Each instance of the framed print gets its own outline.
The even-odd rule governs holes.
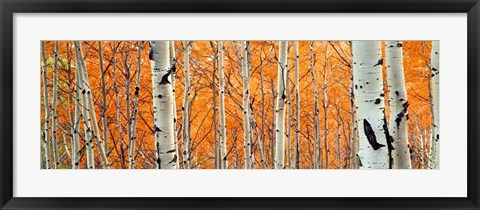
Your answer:
[[[478,209],[478,78],[478,1],[413,1],[409,2],[341,1],[337,2],[273,0],[251,2],[191,1],[109,1],[69,2],[61,1],[1,1],[2,98],[1,165],[1,209],[113,209],[271,209],[276,208],[299,209],[345,209],[368,208],[425,209]]]

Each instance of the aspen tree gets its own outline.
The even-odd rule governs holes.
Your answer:
[[[93,142],[93,132],[90,126],[90,116],[88,112],[87,103],[87,98],[85,95],[86,91],[83,83],[81,73],[82,75],[82,67],[79,61],[80,59],[77,57],[84,56],[77,51],[77,42],[74,42],[75,46],[76,64],[76,76],[78,80],[77,82],[81,96],[81,102],[79,102],[79,105],[82,109],[82,116],[84,124],[85,142],[86,153],[87,165],[87,169],[95,169],[94,157]]]
[[[314,88],[314,123],[313,127],[314,143],[314,168],[317,169],[322,168],[322,163],[321,159],[322,155],[321,147],[320,128],[319,106],[319,102],[318,95],[319,95],[317,86],[315,70],[314,69],[314,61],[313,42],[309,42],[310,54],[310,71],[312,79],[312,83]]]
[[[183,41],[184,49],[184,67],[185,87],[184,98],[182,110],[183,114],[182,118],[183,120],[182,126],[183,130],[183,141],[182,145],[183,151],[183,161],[184,169],[190,169],[190,150],[189,148],[190,142],[190,98],[191,90],[189,66],[190,52],[190,46],[189,48],[190,43],[187,41]]]
[[[43,62],[43,68],[42,72],[43,76],[44,94],[44,106],[45,114],[44,135],[44,142],[45,167],[46,169],[50,169],[51,164],[50,157],[50,108],[48,92],[48,85],[47,64],[47,60],[45,50],[45,43],[43,40],[41,43],[41,50]]]
[[[116,43],[114,40],[113,45],[113,54],[112,58],[113,68],[113,88],[115,91],[115,96],[117,116],[117,127],[119,139],[120,149],[120,155],[119,153],[121,166],[124,170],[126,167],[125,162],[125,158],[123,142],[123,127],[121,119],[122,115],[121,114],[121,106],[119,96],[119,89],[117,85],[116,68],[116,53],[117,49],[116,47]]]
[[[294,158],[294,167],[295,169],[299,169],[299,156],[300,128],[300,101],[299,70],[299,45],[298,41],[295,41],[294,52],[295,50],[295,73],[294,77],[295,81],[295,106],[296,104],[295,113],[295,127]]]
[[[387,70],[387,84],[389,92],[390,115],[389,128],[390,133],[393,139],[392,145],[394,149],[392,152],[393,164],[393,169],[411,169],[411,165],[410,152],[408,146],[407,119],[408,121],[408,109],[409,103],[407,97],[407,92],[405,84],[403,65],[403,46],[402,41],[385,41],[385,50]]]
[[[391,137],[389,133],[385,114],[384,93],[382,71],[383,58],[381,56],[381,41],[352,41],[353,59],[353,67],[355,90],[355,103],[357,107],[357,122],[359,130],[359,150],[358,155],[360,159],[360,169],[386,169],[390,168]]]
[[[219,84],[219,118],[220,116],[219,123],[220,129],[219,133],[220,147],[221,169],[228,169],[228,164],[226,144],[226,129],[225,106],[225,95],[224,72],[224,61],[223,52],[224,48],[223,43],[222,41],[218,41],[217,51],[218,55],[218,66],[219,72],[218,70]]]
[[[249,101],[250,93],[250,76],[248,66],[248,62],[247,41],[241,41],[241,55],[240,60],[241,68],[242,72],[241,73],[243,85],[243,103],[242,107],[243,111],[244,133],[244,157],[245,169],[250,169],[252,165],[251,158],[252,153],[251,150],[251,129],[249,115],[250,117],[250,105]]]
[[[107,91],[106,93],[105,75],[105,71],[103,67],[103,58],[102,45],[101,41],[98,41],[98,46],[99,62],[99,66],[101,74],[101,78],[102,98],[102,108],[101,117],[103,128],[104,147],[108,155],[108,134],[107,132],[108,128],[106,112],[107,108],[107,103],[106,99]]]
[[[287,61],[287,49],[288,41],[279,41],[279,57],[278,64],[277,87],[277,93],[276,116],[276,127],[275,158],[274,160],[275,164],[275,169],[284,169],[285,144],[285,132],[284,134],[285,126],[285,114],[286,92],[286,87]]]
[[[326,44],[325,51],[324,63],[323,70],[323,86],[322,91],[323,95],[322,100],[324,115],[324,135],[323,140],[324,138],[325,158],[325,168],[328,169],[329,167],[329,155],[328,134],[329,132],[328,127],[328,107],[327,86],[327,73],[328,53],[328,44]]]
[[[290,48],[288,44],[287,46],[287,54],[286,75],[286,87],[285,85],[286,91],[286,121],[287,121],[285,134],[286,140],[285,139],[286,147],[286,162],[284,168],[291,168],[291,129],[292,125],[291,120],[291,101],[292,103],[291,96],[290,77],[290,73],[288,64],[289,56],[289,50]]]
[[[433,122],[432,135],[430,146],[430,156],[429,167],[432,169],[439,169],[439,130],[440,126],[439,111],[439,80],[440,82],[439,75],[439,41],[432,41],[431,60],[430,68],[431,70],[431,102]]]
[[[265,105],[266,107],[265,100],[264,77],[263,74],[263,65],[262,52],[260,52],[260,80],[261,100],[262,100],[261,113],[262,118],[261,119],[261,127],[260,138],[259,142],[260,142],[259,152],[261,157],[261,161],[260,166],[263,169],[267,168],[266,167],[265,152],[265,135],[266,137],[265,130]],[[263,52],[263,47],[262,50]]]
[[[79,72],[79,77],[81,82],[82,90],[82,94],[84,98],[83,105],[88,113],[85,114],[89,115],[87,122],[89,125],[91,122],[91,127],[93,127],[94,138],[95,138],[102,162],[103,168],[109,168],[109,165],[99,132],[99,130],[94,107],[93,100],[88,78],[88,74],[83,56],[81,45],[80,41],[75,41],[75,49],[77,61],[78,66],[76,67],[81,70]],[[93,142],[92,140],[89,141],[92,151],[93,149]]]
[[[57,102],[58,94],[57,96],[58,82],[58,70],[57,63],[59,58],[58,57],[59,44],[58,41],[55,41],[54,59],[53,70],[54,68],[53,82],[53,86],[52,107],[52,141],[54,153],[54,169],[58,169],[59,167],[59,151],[57,139]]]
[[[175,71],[175,65],[171,65],[170,62],[169,46],[170,42],[166,41],[152,41],[150,56],[152,71],[152,79],[154,119],[154,130],[156,154],[156,166],[160,169],[175,169],[176,167],[177,155],[175,150],[174,129],[174,125],[173,101],[175,100],[173,97],[173,89],[170,74]]]
[[[73,129],[73,133],[72,154],[72,168],[75,169],[79,169],[80,153],[80,147],[79,138],[80,140],[79,132],[80,126],[81,112],[80,99],[81,101],[80,90],[78,87],[79,83],[80,84],[78,76],[77,70],[76,69],[75,76],[75,84],[74,88],[75,98],[75,102],[74,107],[75,111]]]
[[[142,50],[141,45],[142,45],[142,41],[138,41],[137,43],[138,47],[137,68],[135,88],[134,97],[134,108],[132,116],[132,124],[130,140],[129,147],[129,163],[130,169],[134,169],[135,167],[135,161],[134,163],[135,156],[136,132],[137,119],[139,106],[138,102],[139,98],[141,73],[142,65],[141,54]]]
[[[176,97],[176,71],[172,71],[170,75],[172,83],[172,87],[173,97],[174,98],[173,103],[174,123],[174,136],[175,150],[175,154],[179,154],[178,151],[178,140],[177,121],[177,116]],[[177,61],[175,51],[175,45],[174,41],[170,41],[169,45],[169,49],[170,59],[171,65],[175,65]],[[176,169],[180,168],[179,167],[179,162],[181,162],[177,160],[176,163]]]

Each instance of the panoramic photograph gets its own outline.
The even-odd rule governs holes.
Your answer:
[[[440,128],[439,121],[439,41],[430,40],[175,40],[45,40],[40,42],[41,116],[39,136],[41,169],[271,169],[439,169]]]

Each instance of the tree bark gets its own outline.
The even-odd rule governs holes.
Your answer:
[[[175,169],[176,167],[177,155],[175,150],[174,129],[174,125],[173,100],[174,102],[172,83],[170,75],[175,69],[175,65],[170,65],[169,42],[167,41],[152,41],[152,46],[150,55],[152,71],[153,104],[154,112],[154,131],[156,151],[156,165],[158,169]]]
[[[249,102],[250,92],[250,76],[248,66],[248,61],[247,42],[242,40],[241,45],[241,54],[240,61],[242,73],[241,73],[243,85],[243,103],[242,107],[243,111],[243,120],[244,130],[243,128],[244,136],[244,159],[245,169],[251,169],[252,164],[252,160],[251,155],[252,155],[251,148],[251,129],[249,116],[250,108]]]
[[[431,62],[430,68],[431,70],[431,102],[433,122],[432,136],[430,146],[431,146],[430,151],[430,156],[429,167],[432,169],[439,169],[439,132],[440,126],[439,111],[439,80],[440,82],[439,75],[439,41],[432,41]]]
[[[392,145],[394,149],[392,152],[393,164],[393,169],[411,169],[411,163],[410,152],[408,146],[408,133],[407,129],[408,111],[409,103],[407,97],[407,91],[405,85],[403,62],[403,45],[401,41],[385,41],[385,50],[387,70],[387,84],[389,92],[390,116],[389,127],[393,140]]]
[[[177,121],[177,116],[176,97],[176,71],[172,71],[170,75],[172,83],[173,101],[174,124],[174,137],[175,149],[175,153],[178,154],[178,133],[177,126],[178,128]],[[175,53],[175,45],[174,41],[170,41],[169,49],[170,59],[171,65],[176,65],[177,59]],[[179,166],[179,160],[177,160],[176,163],[176,167],[178,170]]]
[[[116,68],[116,50],[117,50],[116,46],[116,42],[114,40],[113,45],[113,54],[112,58],[113,68],[113,88],[115,92],[116,107],[117,113],[117,126],[119,139],[120,149],[120,155],[119,153],[120,158],[120,162],[122,169],[126,168],[125,162],[125,158],[123,140],[123,127],[121,119],[121,106],[119,96],[119,89],[117,85]]]
[[[185,87],[184,98],[183,102],[183,106],[182,110],[183,114],[182,118],[183,120],[182,126],[183,130],[183,141],[182,145],[183,151],[183,161],[184,169],[190,169],[190,147],[189,149],[190,142],[190,111],[190,88],[191,86],[190,82],[189,61],[190,51],[189,44],[188,40],[183,42],[184,50],[184,67]]]
[[[315,70],[314,69],[314,59],[313,46],[313,42],[309,42],[310,52],[310,70],[312,79],[312,83],[314,88],[314,122],[313,126],[314,144],[314,169],[318,169],[322,168],[322,163],[321,159],[322,155],[321,147],[320,128],[319,106],[319,102],[318,95],[319,95],[317,86]]]
[[[58,82],[58,67],[57,69],[58,55],[59,45],[58,41],[55,41],[54,59],[53,70],[54,68],[53,82],[53,86],[52,107],[52,141],[54,153],[54,169],[58,169],[59,167],[59,151],[57,137],[57,102],[58,94],[57,96]]]
[[[77,61],[78,63],[81,71],[80,76],[82,83],[83,88],[82,93],[87,100],[84,100],[83,106],[88,108],[89,119],[87,123],[91,123],[98,150],[99,150],[102,162],[103,168],[109,168],[109,164],[106,155],[102,142],[101,136],[100,135],[94,107],[93,100],[88,78],[88,73],[86,67],[85,60],[84,60],[80,41],[75,41],[75,46]],[[93,143],[91,140],[89,143],[93,151]]]
[[[298,41],[295,41],[295,77],[295,103],[296,107],[295,120],[295,130],[294,151],[294,167],[295,169],[299,169],[299,163],[300,165],[299,156],[299,152],[300,144],[299,146],[300,138],[300,96],[299,75],[299,45]]]
[[[44,107],[45,113],[44,134],[44,142],[45,167],[46,169],[50,169],[51,165],[50,156],[50,108],[48,92],[48,85],[47,64],[47,60],[45,50],[45,43],[43,40],[41,44],[41,48],[43,63],[43,74],[44,96]]]
[[[99,66],[101,74],[101,78],[102,98],[102,110],[101,117],[103,128],[104,148],[105,148],[107,159],[108,157],[108,132],[107,134],[108,127],[106,113],[108,107],[107,106],[106,96],[107,94],[106,90],[105,77],[105,71],[103,65],[103,60],[102,45],[102,41],[98,41],[99,64]]]
[[[228,164],[226,144],[226,129],[225,106],[225,95],[224,72],[224,63],[223,52],[224,48],[223,43],[222,41],[218,41],[218,47],[217,45],[218,55],[218,66],[219,72],[218,70],[219,82],[219,114],[220,120],[219,118],[220,129],[219,133],[220,147],[221,169],[228,169]]]
[[[277,94],[276,117],[276,134],[275,157],[275,169],[283,169],[285,165],[284,166],[285,146],[285,132],[284,134],[285,126],[285,114],[286,92],[286,87],[287,61],[287,49],[288,41],[279,41],[279,57],[278,64],[277,87]]]
[[[136,129],[138,113],[138,109],[139,103],[138,105],[140,87],[141,71],[142,67],[141,58],[141,54],[142,48],[141,50],[142,41],[137,41],[138,48],[137,67],[135,91],[134,94],[134,108],[132,116],[132,124],[130,140],[129,147],[129,154],[130,158],[129,159],[129,163],[130,169],[134,169],[135,167],[135,156],[136,134]]]
[[[386,169],[390,168],[391,149],[391,137],[388,130],[385,113],[384,94],[382,70],[381,41],[352,41],[353,59],[353,68],[355,88],[355,103],[357,107],[357,123],[359,127],[359,151],[358,155],[360,159],[360,169]]]

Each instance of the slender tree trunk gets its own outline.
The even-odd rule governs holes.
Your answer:
[[[248,61],[247,42],[242,40],[241,45],[241,49],[242,51],[240,59],[241,64],[243,87],[243,103],[242,110],[243,108],[244,136],[244,159],[245,169],[250,169],[252,165],[251,158],[252,153],[251,150],[251,131],[249,115],[250,109],[249,103],[250,91],[250,76],[248,66]]]
[[[354,83],[353,70],[350,82],[351,83],[350,92],[350,107],[351,127],[351,131],[350,135],[351,140],[350,145],[351,164],[351,168],[353,169],[357,169],[358,167],[356,163],[357,163],[357,149],[356,145],[357,133],[357,124],[355,118],[355,114],[356,110],[355,105],[354,99],[355,101],[354,87]]]
[[[107,94],[106,90],[105,77],[105,71],[103,67],[103,60],[102,45],[101,41],[98,41],[99,65],[100,70],[101,74],[101,78],[102,96],[102,110],[101,117],[103,128],[104,148],[105,148],[107,159],[108,157],[108,131],[107,133],[108,127],[106,113],[108,107],[107,106],[106,96]]]
[[[285,123],[285,114],[286,92],[286,78],[288,62],[287,57],[287,49],[288,41],[279,41],[279,53],[277,87],[277,94],[276,117],[276,130],[275,165],[275,169],[284,169],[285,142],[285,135],[284,131]]]
[[[88,100],[84,100],[83,106],[88,110],[89,118],[91,118],[87,121],[88,125],[91,121],[92,125],[90,126],[93,127],[93,131],[102,162],[103,168],[109,168],[109,164],[106,155],[99,132],[99,130],[95,112],[94,108],[93,99],[90,87],[88,78],[88,74],[83,56],[81,45],[80,41],[75,41],[75,48],[78,66],[80,70],[80,77],[83,87],[82,94]],[[93,141],[90,140],[90,145],[93,151]]]
[[[288,169],[291,168],[291,129],[292,125],[291,120],[291,102],[292,104],[291,96],[290,75],[290,73],[288,63],[289,58],[288,54],[290,49],[287,44],[287,54],[286,75],[286,86],[285,84],[286,92],[286,122],[287,120],[285,135],[286,141],[285,139],[286,149],[286,163],[284,167],[284,168]]]
[[[179,154],[178,151],[178,143],[177,116],[176,97],[176,91],[175,93],[176,87],[176,71],[172,71],[170,75],[171,77],[172,86],[173,98],[173,103],[174,123],[174,132],[175,154]],[[176,60],[175,49],[175,45],[174,41],[170,41],[169,45],[169,49],[170,59],[171,65],[176,65],[177,59]],[[181,162],[177,160],[176,163],[176,167],[178,170],[179,166],[179,162]]]
[[[325,50],[325,57],[324,61],[325,63],[323,67],[323,86],[322,90],[323,94],[322,100],[324,115],[324,135],[323,140],[324,138],[325,158],[325,168],[328,169],[329,167],[329,154],[328,135],[328,131],[329,133],[328,126],[328,108],[327,87],[327,72],[328,52],[328,45],[327,43]]]
[[[408,111],[409,102],[408,102],[404,76],[403,63],[403,58],[402,41],[385,41],[387,73],[387,84],[389,92],[390,116],[390,122],[389,129],[393,139],[392,143],[394,150],[392,151],[393,165],[393,169],[410,169],[412,168],[411,164],[410,153],[408,146],[408,133],[407,129]]]
[[[183,42],[184,48],[184,66],[185,88],[183,106],[182,110],[184,115],[182,116],[183,122],[182,126],[183,130],[183,141],[182,145],[183,151],[183,161],[184,169],[190,169],[190,147],[189,149],[190,141],[190,124],[189,126],[190,118],[190,92],[191,83],[190,85],[189,61],[190,51],[189,44],[188,40]]]
[[[74,92],[75,96],[74,107],[74,115],[72,123],[72,132],[71,130],[72,136],[72,169],[79,169],[80,151],[81,153],[79,139],[80,138],[79,134],[80,122],[81,116],[80,118],[81,112],[80,101],[81,99],[78,86],[80,83],[76,72],[75,74],[73,83],[74,85]],[[70,77],[71,70],[70,51],[70,46],[68,41],[67,44],[67,56],[68,60],[69,76]],[[74,98],[71,95],[70,98]]]
[[[45,114],[44,135],[44,142],[45,167],[46,169],[50,169],[51,165],[50,156],[50,108],[48,92],[48,85],[47,64],[47,60],[45,50],[45,43],[43,40],[41,44],[41,48],[43,63],[43,72],[44,96],[44,104]]]
[[[57,136],[57,100],[58,96],[57,94],[58,84],[57,86],[58,80],[58,67],[57,69],[58,55],[59,45],[58,41],[55,41],[54,59],[54,63],[53,70],[54,68],[53,82],[53,86],[52,107],[52,139],[54,154],[54,169],[58,169],[59,167],[59,152]]]
[[[295,41],[295,77],[295,103],[296,107],[295,120],[295,128],[294,159],[294,167],[295,169],[299,169],[299,163],[300,165],[299,156],[299,150],[300,144],[299,146],[300,138],[300,101],[299,70],[299,45],[298,41]]]
[[[260,161],[260,165],[261,169],[265,169],[266,168],[265,155],[265,151],[264,146],[265,148],[265,114],[265,98],[264,81],[263,72],[262,53],[260,53],[260,80],[261,98],[262,102],[261,109],[261,128],[259,144]]]
[[[314,88],[314,123],[313,127],[314,143],[314,169],[318,169],[322,168],[322,163],[321,159],[322,155],[321,147],[320,128],[319,106],[318,91],[314,66],[313,41],[309,43],[310,51],[310,70],[312,79],[312,83]]]
[[[223,53],[224,47],[222,41],[218,41],[218,65],[219,73],[218,71],[219,83],[219,99],[220,97],[219,104],[220,130],[219,134],[220,146],[221,169],[228,169],[228,164],[226,144],[226,129],[225,106],[225,95],[224,72],[224,63]]]
[[[133,153],[131,153],[133,144],[132,141],[132,119],[130,110],[131,106],[130,91],[131,77],[130,68],[128,65],[127,42],[123,42],[123,51],[122,58],[124,66],[125,83],[126,83],[125,87],[126,91],[125,90],[126,104],[126,111],[125,115],[127,122],[126,129],[127,127],[128,155],[129,167],[130,169],[134,169]]]
[[[119,96],[119,89],[117,85],[116,68],[116,43],[114,40],[113,45],[114,49],[113,50],[113,62],[112,60],[113,66],[113,88],[115,92],[116,107],[117,113],[117,126],[119,139],[120,149],[120,155],[119,153],[120,159],[120,163],[123,169],[127,168],[126,167],[125,162],[125,158],[123,140],[123,127],[121,119],[121,106]]]
[[[271,155],[271,162],[272,168],[275,168],[275,147],[274,149],[276,133],[275,129],[276,127],[275,121],[276,122],[275,118],[276,112],[275,105],[276,107],[276,95],[274,83],[274,79],[273,78],[270,80],[271,88],[272,100],[271,109],[272,113],[271,128],[270,145]]]
[[[94,157],[93,144],[93,135],[92,130],[90,126],[90,116],[88,112],[87,103],[86,92],[85,88],[83,84],[82,76],[82,68],[78,57],[80,57],[83,55],[78,53],[77,49],[75,49],[75,53],[77,58],[76,65],[76,72],[78,80],[77,83],[78,84],[80,89],[82,102],[80,103],[80,107],[82,107],[82,113],[84,125],[85,141],[86,154],[87,164],[87,168],[90,169],[95,169]],[[75,48],[77,48],[77,44],[75,41]]]
[[[431,102],[433,122],[432,136],[430,146],[431,146],[430,151],[430,156],[429,167],[432,169],[439,169],[439,130],[440,126],[439,111],[439,80],[440,82],[439,75],[439,41],[432,41],[431,62],[430,68],[431,70]]]
[[[137,45],[138,45],[137,69],[136,78],[136,82],[134,96],[134,110],[132,116],[132,124],[130,140],[129,147],[129,163],[130,169],[134,169],[135,167],[135,161],[134,163],[135,156],[136,134],[136,129],[138,112],[138,108],[139,104],[138,105],[140,86],[141,73],[142,65],[141,60],[141,56],[142,48],[141,50],[142,41],[138,41]]]
[[[167,41],[152,41],[152,47],[150,55],[152,70],[153,105],[154,109],[154,130],[156,146],[156,166],[160,169],[176,169],[177,154],[175,152],[174,125],[173,100],[174,102],[172,84],[170,75],[175,69],[175,65],[170,65],[169,42]]]
[[[353,67],[355,87],[355,103],[357,107],[357,121],[359,128],[359,151],[358,155],[360,159],[360,169],[390,169],[391,147],[390,141],[391,137],[388,130],[385,113],[384,95],[382,71],[381,41],[352,41],[353,57]]]

